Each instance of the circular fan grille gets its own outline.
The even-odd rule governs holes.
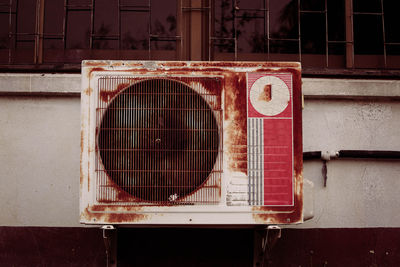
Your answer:
[[[184,84],[176,81],[165,79],[152,79],[139,82],[128,87],[111,102],[104,114],[99,131],[98,142],[101,160],[108,175],[121,189],[135,197],[148,202],[159,202],[178,201],[194,191],[204,184],[213,168],[218,154],[219,136],[217,123],[212,110],[201,96]]]

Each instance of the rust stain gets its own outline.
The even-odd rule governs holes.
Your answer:
[[[208,78],[206,79],[201,79],[199,82],[203,88],[205,88],[210,94],[215,95],[217,96],[216,103],[217,109],[219,109],[221,108],[222,100],[221,96],[222,90],[222,82],[220,78]]]
[[[252,208],[253,213],[252,216],[256,223],[267,224],[289,224],[298,223],[302,222],[302,210],[303,208],[302,195],[296,194],[294,201],[294,206],[288,207],[280,207],[260,206],[256,206]],[[280,211],[282,213],[276,213]]]
[[[248,61],[248,62],[226,61],[214,61],[212,62],[195,62],[191,63],[192,68],[193,67],[225,67],[223,68],[230,67],[234,68],[253,67],[258,67],[256,66],[263,67],[271,68],[274,67],[299,67],[299,63],[293,62],[254,62]]]
[[[132,67],[141,67],[144,65],[140,63],[136,63],[128,62],[124,64],[127,66]]]
[[[89,173],[87,178],[88,188],[88,192],[90,192],[90,175]],[[90,170],[90,161],[88,161],[88,170]]]
[[[89,66],[93,67],[98,66],[96,67],[101,66],[105,66],[108,64],[102,61],[100,62],[91,61],[87,61],[83,64],[85,64],[85,66]]]
[[[205,185],[204,188],[211,188],[216,189],[220,188],[220,186],[216,184],[212,184],[214,185]]]
[[[247,146],[232,146],[231,153],[232,154],[247,154]]]
[[[247,162],[247,157],[246,155],[248,154],[244,153],[240,154],[236,154],[230,153],[232,154],[232,158],[236,161],[241,162],[239,161],[243,161]]]
[[[80,138],[81,154],[83,153],[84,138],[84,131],[82,128],[80,134],[81,135]]]
[[[83,178],[82,161],[83,148],[84,140],[84,132],[82,128],[81,130],[80,145],[81,149],[80,166],[80,188],[82,188],[83,182]]]
[[[105,69],[104,68],[96,67],[95,68],[91,68],[88,73],[88,77],[90,77],[91,76],[93,72],[100,71],[104,71]]]
[[[142,206],[124,205],[120,205],[117,207],[114,205],[96,205],[92,207],[91,206],[91,211],[98,212],[108,212],[112,211],[116,212],[119,211],[136,212],[143,211],[143,207]]]
[[[129,83],[122,83],[118,85],[116,90],[110,91],[105,90],[101,89],[100,92],[100,97],[104,102],[108,102],[112,99],[119,93],[128,86],[129,86]]]
[[[124,206],[120,206],[116,209],[115,207],[99,206],[93,206],[90,210],[88,206],[80,216],[90,222],[99,223],[130,223],[143,221],[151,217],[147,214],[135,213],[141,211],[141,207]],[[133,212],[131,213],[121,213],[121,211],[126,212]]]
[[[303,156],[302,133],[302,101],[301,74],[300,70],[292,70],[293,80],[293,120],[294,126],[293,124],[294,130],[293,136],[294,142],[294,170],[296,178],[300,175],[302,175],[303,167]]]
[[[108,214],[105,216],[106,218],[105,220],[110,223],[126,223],[137,222],[146,220],[149,216],[150,215],[144,214],[139,214],[135,213],[129,214],[121,213],[118,213],[114,214]]]
[[[260,68],[255,71],[256,72],[257,72],[264,73],[262,72],[271,73],[290,73],[294,75],[299,74],[300,74],[300,69],[288,68],[284,68],[280,67],[278,68],[271,69],[269,68]]]
[[[229,155],[236,153],[238,146],[242,146],[247,148],[247,116],[246,93],[246,73],[234,73],[230,72],[225,79],[225,110],[224,115],[225,121],[229,121],[231,122],[224,131],[226,135],[226,144],[227,146],[225,150]],[[243,171],[247,176],[247,153],[242,156],[239,161],[232,160],[228,162],[228,167],[234,171]]]
[[[94,67],[96,68],[93,68],[92,67],[91,72],[99,71],[103,71],[106,69],[99,67]]]
[[[133,67],[139,67],[144,66],[140,63],[138,63],[126,61],[127,62],[121,61],[115,61],[117,62],[113,62],[111,66],[116,67],[124,66]]]
[[[172,62],[164,62],[159,64],[160,66],[169,67],[182,67],[187,66],[187,63],[185,62],[174,62],[170,61]]]
[[[271,101],[272,96],[271,87],[272,87],[271,84],[268,84],[264,86],[264,90],[263,91],[260,95],[258,99],[258,100],[267,102]]]
[[[138,198],[134,197],[130,194],[123,190],[110,178],[110,181],[112,181],[112,185],[117,191],[117,198],[119,201],[126,202],[138,202]],[[108,174],[107,175],[109,178]]]
[[[88,88],[84,90],[84,94],[87,94],[85,95],[90,96],[93,91],[94,90],[90,87],[88,87]]]

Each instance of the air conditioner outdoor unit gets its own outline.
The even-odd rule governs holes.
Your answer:
[[[82,65],[80,211],[81,222],[88,224],[146,224],[169,225],[192,224],[232,225],[283,224],[299,223],[303,221],[302,111],[301,76],[300,63],[242,62],[173,62],[151,61],[84,61]]]

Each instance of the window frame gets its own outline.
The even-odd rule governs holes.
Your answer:
[[[237,53],[237,39],[235,39],[235,51],[233,55],[229,53],[217,53],[213,52],[214,28],[214,10],[215,0],[177,0],[176,20],[177,20],[176,36],[172,38],[176,41],[176,49],[167,51],[170,55],[165,56],[165,50],[151,50],[151,43],[160,37],[151,35],[151,19],[149,29],[149,47],[148,51],[140,50],[107,50],[110,55],[119,55],[108,59],[120,59],[125,58],[131,60],[135,59],[144,60],[235,60],[244,61],[277,60],[270,54],[268,45],[268,53]],[[310,55],[302,53],[301,46],[301,14],[318,13],[325,15],[326,24],[325,39],[326,49],[325,58],[326,66],[311,67],[303,63],[303,76],[322,76],[365,77],[384,78],[389,77],[398,79],[400,75],[400,68],[388,68],[387,63],[388,56],[386,50],[387,45],[400,45],[400,43],[386,43],[383,0],[379,0],[382,8],[381,13],[374,15],[381,16],[382,20],[384,53],[383,51],[384,67],[376,68],[358,68],[355,63],[359,55],[354,54],[354,15],[372,15],[367,12],[353,12],[353,0],[345,0],[345,41],[332,41],[328,39],[327,7],[328,0],[324,0],[326,9],[320,11],[306,10],[300,10],[300,0],[295,0],[297,3],[299,32],[297,40],[299,47],[298,54],[293,55],[299,57],[298,61],[303,61]],[[66,49],[66,23],[68,8],[68,0],[64,0],[64,16],[62,37],[44,34],[45,12],[45,0],[36,0],[36,14],[34,40],[34,57],[31,63],[17,64],[11,62],[11,48],[9,48],[9,60],[6,64],[0,63],[0,71],[59,72],[80,72],[80,62],[67,63],[65,59],[61,62],[46,62],[45,57],[44,41],[48,38],[62,38],[65,52]],[[329,68],[329,60],[328,45],[338,43],[345,45],[344,68]],[[87,0],[92,6],[80,8],[86,8],[91,11],[90,44],[88,51],[89,59],[97,58],[102,50],[93,49],[93,42],[97,38],[109,38],[105,36],[95,36],[94,31],[94,6],[95,0]],[[121,6],[118,6],[119,25],[118,44],[121,48]],[[269,0],[263,0],[267,7],[260,11],[265,12],[268,21],[270,16]],[[270,37],[270,31],[268,27],[267,43],[275,39]],[[151,0],[148,0],[149,10],[151,17]],[[12,33],[10,28],[9,36],[10,42]],[[234,5],[239,0],[231,0]],[[288,58],[288,61],[293,61],[293,58]],[[12,11],[10,6],[9,17]]]

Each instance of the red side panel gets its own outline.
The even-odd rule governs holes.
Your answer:
[[[249,177],[251,184],[262,185],[254,190],[250,190],[250,203],[254,204],[270,206],[294,206],[293,177],[293,138],[292,73],[265,74],[255,73],[248,73],[248,120],[249,124],[250,138],[262,134],[260,142],[249,140],[249,155],[253,150],[262,152],[254,157],[249,157],[249,170],[261,168],[262,172],[256,172]],[[251,201],[253,197],[258,200],[260,193],[262,202],[256,201]]]

